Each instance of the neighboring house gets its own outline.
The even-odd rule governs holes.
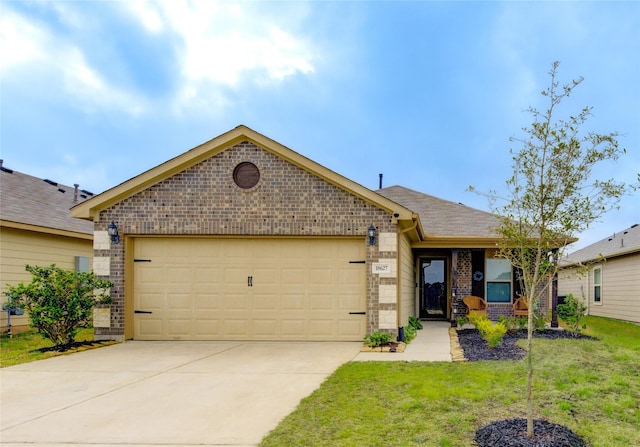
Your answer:
[[[559,295],[566,295],[570,293],[578,299],[583,299],[588,307],[588,314],[640,323],[640,226],[636,224],[629,228],[575,252],[564,258],[562,262],[563,268],[560,273],[558,283]],[[585,271],[580,273],[581,265]]]
[[[31,275],[25,271],[25,264],[44,266],[55,264],[61,268],[90,270],[93,253],[93,223],[73,218],[69,210],[73,206],[92,196],[90,192],[60,184],[47,179],[41,179],[6,168],[0,160],[0,290],[2,294],[0,303],[5,303],[8,297],[4,294],[7,285],[16,285],[21,282],[29,283]],[[28,325],[27,315],[11,317],[12,330],[20,330]],[[4,333],[7,329],[7,312],[3,310],[0,314],[0,328]]]
[[[217,137],[72,208],[73,216],[94,221],[94,272],[113,281],[112,302],[96,325],[96,337],[117,339],[206,340],[361,340],[368,333],[384,330],[396,335],[411,316],[454,321],[464,307],[458,302],[469,293],[488,299],[491,316],[512,314],[511,303],[518,293],[509,262],[493,257],[498,236],[493,231],[499,220],[491,214],[399,187],[371,191],[243,125]],[[119,242],[111,241],[107,229],[112,222],[117,227]],[[548,310],[548,298],[540,304],[543,311]]]

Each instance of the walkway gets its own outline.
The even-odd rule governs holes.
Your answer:
[[[443,361],[452,362],[451,345],[451,341],[449,330],[451,326],[450,322],[430,321],[425,321],[423,324],[424,328],[418,331],[417,336],[411,343],[406,346],[405,351],[401,353],[373,352],[360,352],[352,361]]]

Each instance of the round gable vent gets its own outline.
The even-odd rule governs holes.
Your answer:
[[[260,172],[256,165],[250,162],[242,162],[235,167],[233,174],[233,180],[237,186],[243,189],[248,189],[252,188],[257,185],[260,179]]]

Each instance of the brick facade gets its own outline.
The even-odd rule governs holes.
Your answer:
[[[371,264],[381,259],[397,259],[397,251],[379,252],[379,245],[369,246],[366,238],[367,230],[372,223],[379,233],[396,233],[396,226],[390,214],[250,142],[242,142],[154,185],[101,212],[95,230],[104,232],[111,220],[117,223],[122,242],[107,249],[94,249],[95,257],[110,257],[110,279],[112,283],[111,328],[95,328],[98,337],[123,337],[125,321],[125,264],[126,236],[147,235],[184,235],[295,236],[362,236],[362,243],[367,245],[367,333],[379,329],[379,311],[384,310],[397,312],[397,303],[380,303],[378,289],[380,284],[397,285],[397,278],[371,274]],[[249,189],[241,189],[233,182],[233,172],[238,163],[249,161],[260,169],[260,179],[256,186]]]

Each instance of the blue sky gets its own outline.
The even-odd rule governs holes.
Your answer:
[[[539,92],[548,86],[548,72],[554,59],[560,61],[559,78],[563,84],[581,76],[584,80],[560,111],[573,114],[585,106],[593,106],[593,115],[584,129],[620,133],[619,142],[628,152],[620,163],[603,165],[597,175],[633,183],[640,169],[640,2],[362,2],[102,1],[3,1],[0,5],[0,149],[5,167],[97,192],[108,189],[242,123],[368,188],[378,189],[378,173],[384,173],[383,186],[400,185],[488,211],[487,198],[465,191],[470,184],[480,191],[502,190],[511,172],[510,137],[522,135],[521,128],[531,123],[528,106],[545,107]],[[640,222],[640,193],[634,193],[582,235],[576,249]]]

